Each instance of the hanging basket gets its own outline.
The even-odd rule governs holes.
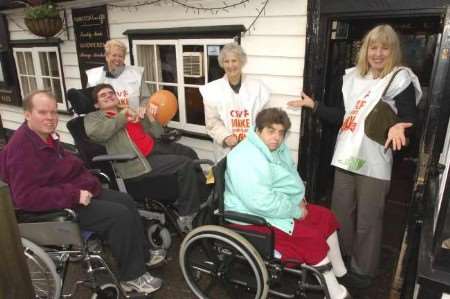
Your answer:
[[[53,36],[61,30],[63,25],[61,17],[57,16],[57,17],[46,18],[40,19],[33,19],[25,18],[25,24],[30,31],[31,32],[36,35],[43,37],[49,37]]]

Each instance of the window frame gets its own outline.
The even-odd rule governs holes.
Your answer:
[[[13,46],[13,52],[14,58],[21,98],[25,98],[22,83],[20,79],[21,75],[19,65],[18,66],[19,61],[17,55],[18,52],[26,53],[27,52],[31,53],[32,57],[33,65],[35,70],[35,74],[37,89],[44,89],[43,79],[47,77],[54,78],[58,78],[60,83],[61,97],[62,103],[57,102],[57,107],[58,111],[68,112],[68,107],[65,93],[64,76],[62,67],[61,62],[60,52],[58,46],[33,46],[29,47],[19,46]],[[48,53],[52,52],[56,54],[57,63],[58,69],[58,77],[52,75],[48,76],[44,75],[40,65],[40,61],[39,52],[43,52]]]
[[[145,81],[146,84],[155,84],[157,89],[160,90],[160,86],[176,86],[178,95],[179,121],[170,121],[168,125],[173,128],[181,129],[192,133],[203,134],[207,134],[205,125],[192,124],[187,122],[185,88],[199,88],[204,85],[189,84],[185,83],[184,79],[183,56],[183,46],[188,45],[198,45],[203,47],[203,63],[205,83],[206,85],[208,82],[208,46],[221,46],[234,40],[232,37],[228,38],[224,37],[216,38],[185,38],[163,39],[142,39],[138,38],[130,40],[130,45],[135,64],[138,65],[137,47],[141,45],[174,45],[175,47],[177,74],[177,83],[164,83],[152,81]],[[159,62],[155,61],[156,65]]]

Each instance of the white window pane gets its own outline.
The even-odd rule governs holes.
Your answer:
[[[221,49],[224,46],[208,46],[208,49],[213,49],[215,50],[208,50],[207,57],[208,78],[208,82],[210,82],[220,78],[224,76],[224,70],[219,66],[218,61],[218,52],[216,49],[218,47]]]
[[[149,88],[149,94],[151,95],[157,91],[157,88],[156,84],[146,83]]]
[[[43,85],[44,89],[52,91],[50,90],[52,90],[51,85],[51,80],[48,78],[43,78]]]
[[[25,57],[26,73],[26,74],[30,75],[34,75],[35,73],[34,65],[33,64],[32,53],[28,52],[26,52],[24,53]]]
[[[59,74],[58,61],[56,52],[49,52],[49,57],[50,65],[51,75],[55,77],[59,77],[60,76]]]
[[[204,45],[183,45],[183,55],[184,73],[183,72],[184,79],[185,84],[205,85],[205,76],[203,60],[204,54]]]
[[[63,103],[62,98],[63,98],[62,96],[61,83],[59,79],[52,79],[53,83],[53,90],[52,90],[57,100],[57,102],[62,103]]]
[[[20,79],[22,91],[24,96],[27,96],[30,92],[30,90],[28,80],[26,77],[21,76]]]
[[[41,71],[42,75],[47,76],[49,76],[50,75],[48,63],[47,57],[47,53],[45,52],[39,52],[39,58]],[[45,84],[44,85],[45,87]]]
[[[28,77],[29,80],[30,92],[32,92],[36,90],[37,90],[37,85],[36,78],[34,77]]]
[[[24,52],[17,52],[18,65],[19,69],[19,74],[25,74],[26,72],[25,63],[25,59],[23,53]]]
[[[175,46],[171,45],[158,45],[157,48],[158,65],[160,82],[177,83],[177,70],[176,53]]]
[[[185,96],[186,118],[187,122],[193,124],[201,125],[205,125],[203,100],[198,88],[185,87]]]
[[[5,80],[3,70],[3,66],[1,65],[1,61],[0,63],[0,82],[4,82]]]
[[[156,77],[154,59],[154,45],[138,45],[137,48],[137,55],[138,65],[144,67],[144,80],[147,81],[156,81]]]

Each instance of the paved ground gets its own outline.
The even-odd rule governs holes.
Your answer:
[[[183,279],[178,262],[179,238],[175,238],[175,243],[170,250],[167,264],[157,269],[152,270],[152,274],[164,279],[164,285],[162,289],[147,297],[154,299],[192,299],[196,298],[191,292]],[[392,274],[394,266],[394,255],[391,250],[383,249],[383,259],[380,274],[370,289],[363,291],[350,290],[354,299],[387,299],[389,296]],[[77,264],[72,264],[69,270],[69,277],[65,284],[67,288],[75,278],[80,276],[81,267]],[[75,298],[80,299],[90,299],[91,295],[89,291],[82,289]],[[322,299],[323,295],[313,294],[309,294],[307,298],[312,299]]]

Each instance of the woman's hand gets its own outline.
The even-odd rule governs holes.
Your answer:
[[[403,123],[398,123],[391,127],[390,128],[388,132],[388,136],[384,147],[385,147],[386,150],[391,144],[392,142],[392,148],[394,151],[399,150],[404,146],[406,145],[405,129],[413,126],[413,124],[411,123],[407,123],[401,122]]]
[[[308,108],[313,109],[315,105],[315,101],[313,99],[303,92],[302,91],[301,98],[302,99],[290,101],[287,104],[289,108],[297,109],[300,108],[304,107]]]
[[[232,148],[237,145],[238,141],[237,137],[235,135],[231,135],[227,137],[224,140],[224,144],[227,148],[228,147]]]
[[[300,208],[302,212],[302,215],[300,219],[303,220],[305,219],[308,214],[307,205],[307,203],[305,199],[303,199],[300,203]]]

